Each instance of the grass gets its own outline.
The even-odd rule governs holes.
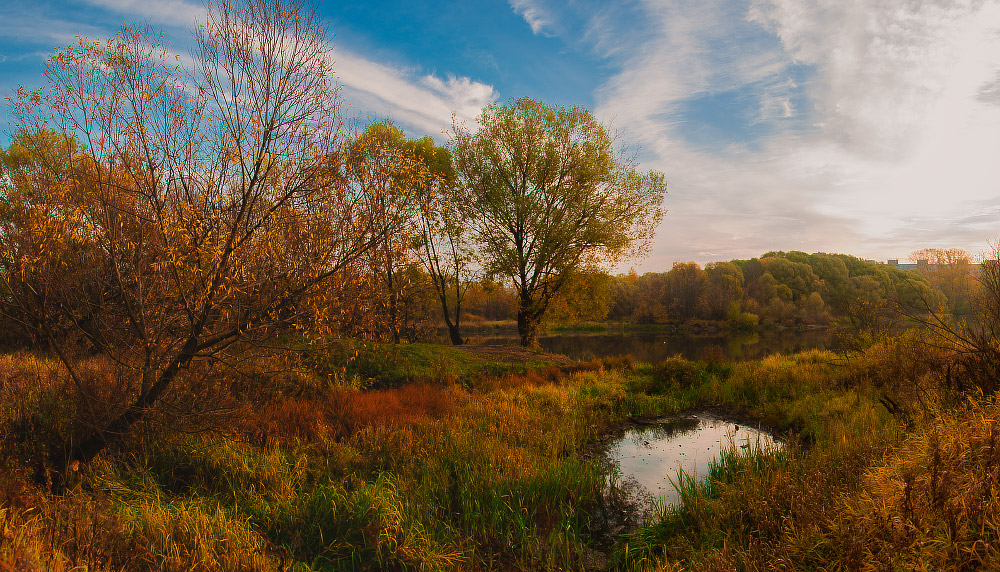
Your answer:
[[[614,330],[613,325],[606,322],[586,322],[571,324],[557,325],[550,328],[552,332],[587,333],[603,333]]]
[[[818,351],[743,363],[710,374],[711,366],[675,360],[660,364],[660,381],[695,403],[716,405],[759,420],[792,437],[781,454],[734,450],[723,456],[704,483],[681,482],[683,504],[665,509],[619,544],[614,555],[615,568],[631,570],[993,570],[1000,564],[996,486],[1000,473],[995,449],[1000,432],[1000,410],[994,397],[964,396],[958,408],[940,378],[932,391],[936,371],[932,359],[915,368],[910,339],[889,339],[849,357]]]
[[[87,566],[93,569],[205,570],[302,570],[413,569],[578,568],[589,554],[583,539],[589,525],[588,507],[603,493],[603,470],[575,454],[609,419],[631,414],[637,403],[656,408],[656,399],[636,400],[626,392],[627,373],[596,363],[568,372],[552,367],[511,374],[504,363],[490,369],[472,360],[448,366],[477,373],[466,387],[443,378],[363,391],[307,371],[285,373],[268,386],[239,392],[245,402],[237,424],[225,432],[163,433],[150,427],[82,469],[66,497],[53,497],[35,486],[26,472],[6,474],[6,491],[0,499],[6,525],[28,531],[0,542],[0,563],[39,568]],[[4,421],[4,444],[14,451],[18,439],[7,429],[38,413],[44,398],[22,400]],[[66,391],[56,362],[24,357],[36,375],[33,385]],[[7,458],[12,467],[22,466],[27,459],[17,455]],[[14,390],[15,376],[0,387]],[[418,346],[418,355],[437,355]]]
[[[875,438],[845,444],[834,450],[790,448],[783,455],[764,455],[754,451],[728,454],[715,468],[708,484],[686,486],[683,506],[661,513],[654,523],[634,533],[616,554],[619,568],[642,570],[748,570],[771,569],[804,570],[993,570],[1000,561],[997,544],[1000,537],[996,483],[1000,473],[995,449],[1000,415],[995,399],[976,400],[891,446]]]
[[[321,357],[294,363],[256,362],[259,371],[225,383],[234,411],[226,425],[202,432],[177,431],[155,415],[136,434],[73,474],[65,495],[50,495],[36,468],[52,469],[46,441],[73,437],[80,399],[56,361],[25,354],[0,356],[0,564],[23,570],[340,570],[571,570],[607,566],[630,570],[975,570],[997,565],[1000,407],[994,398],[953,394],[941,388],[932,359],[913,364],[913,340],[892,338],[851,356],[817,351],[740,363],[672,359],[645,365],[626,358],[556,367],[539,362],[506,363],[447,347],[419,344],[391,347],[340,341]],[[597,549],[595,513],[606,500],[606,469],[581,454],[597,433],[630,415],[658,415],[701,406],[762,424],[787,438],[783,453],[735,449],[722,457],[704,483],[681,479],[683,505],[663,509],[618,541],[607,563]],[[95,384],[120,378],[111,365],[95,357],[87,371]]]
[[[397,387],[409,383],[456,383],[470,388],[483,379],[500,377],[507,374],[524,374],[533,369],[539,369],[549,364],[544,358],[532,359],[524,363],[513,363],[495,360],[457,347],[428,343],[415,343],[399,345],[376,343],[347,339],[337,339],[329,342],[318,352],[312,351],[305,361],[310,373],[329,380],[335,384],[364,389],[375,387]]]

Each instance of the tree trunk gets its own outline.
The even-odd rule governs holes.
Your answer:
[[[184,349],[159,376],[147,391],[142,392],[136,401],[131,405],[118,417],[102,429],[97,430],[87,438],[71,447],[67,448],[65,455],[66,466],[73,461],[88,463],[110,444],[119,439],[137,422],[143,418],[151,407],[171,384],[180,370],[191,362],[194,354],[195,339],[190,339]]]
[[[520,337],[521,347],[534,348],[538,348],[537,335],[537,331],[539,324],[539,318],[530,300],[526,300],[522,295],[519,305],[517,317],[518,321],[518,332]]]
[[[394,277],[394,273],[391,268],[392,262],[387,255],[387,262],[388,266],[387,271],[388,305],[390,331],[393,343],[397,345],[400,344],[400,327],[398,322],[397,307],[399,295],[396,289]]]
[[[451,341],[454,346],[463,345],[464,341],[461,335],[459,326],[453,324],[449,321],[447,324]]]
[[[434,280],[439,300],[441,304],[444,320],[448,328],[451,341],[454,346],[463,345],[464,341],[461,335],[460,329],[461,311],[461,296],[456,292],[455,322],[452,321],[448,305],[445,281],[441,279],[440,285],[436,277]]]

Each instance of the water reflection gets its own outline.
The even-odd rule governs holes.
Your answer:
[[[679,470],[697,480],[708,475],[710,463],[719,458],[724,448],[733,446],[743,448],[759,446],[765,450],[773,450],[779,446],[769,434],[761,432],[751,427],[743,426],[705,415],[660,420],[656,423],[631,428],[607,449],[607,456],[617,469],[615,476],[616,481],[636,484],[648,494],[646,501],[656,498],[662,503],[669,505],[678,504],[680,497],[670,480],[677,480]]]
[[[588,361],[597,358],[630,354],[639,361],[655,363],[676,355],[693,360],[709,358],[737,361],[758,359],[773,354],[789,354],[814,349],[834,349],[834,336],[830,330],[818,330],[798,331],[787,330],[759,333],[747,333],[720,335],[682,335],[671,333],[563,333],[539,337],[540,346],[547,352],[562,354],[575,360]],[[481,339],[484,344],[516,344],[518,340],[515,332],[491,332]]]

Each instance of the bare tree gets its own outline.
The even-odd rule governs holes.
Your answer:
[[[461,332],[462,308],[470,283],[473,254],[463,210],[457,203],[461,200],[456,191],[456,181],[450,152],[445,148],[436,146],[430,136],[419,140],[407,142],[406,148],[425,167],[419,181],[419,214],[417,221],[419,228],[419,241],[416,249],[423,265],[430,277],[453,345],[460,345],[464,343]]]
[[[921,292],[917,304],[908,304],[904,309],[911,320],[921,323],[928,332],[925,341],[929,350],[926,355],[940,356],[936,365],[942,370],[945,384],[950,388],[960,390],[977,389],[990,394],[1000,389],[1000,242],[990,244],[988,251],[979,256],[979,272],[973,276],[974,283],[970,297],[970,312],[959,314],[948,311],[944,298],[938,291]],[[914,257],[921,256],[920,260],[934,260],[928,263],[946,265],[958,261],[961,266],[968,267],[969,255],[962,251],[942,251],[926,250],[914,253]],[[943,253],[960,254],[951,260],[921,257]]]

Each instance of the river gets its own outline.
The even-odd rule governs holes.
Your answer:
[[[543,350],[550,353],[562,354],[574,360],[587,361],[603,357],[629,355],[639,361],[655,363],[676,355],[693,360],[711,358],[729,361],[740,361],[757,359],[773,354],[789,354],[814,349],[836,349],[835,335],[829,330],[818,329],[814,330],[786,330],[746,333],[731,333],[716,335],[651,332],[612,331],[597,333],[563,332],[540,336],[538,340]],[[517,331],[497,330],[483,332],[470,332],[476,339],[476,343],[489,344],[518,344]]]

